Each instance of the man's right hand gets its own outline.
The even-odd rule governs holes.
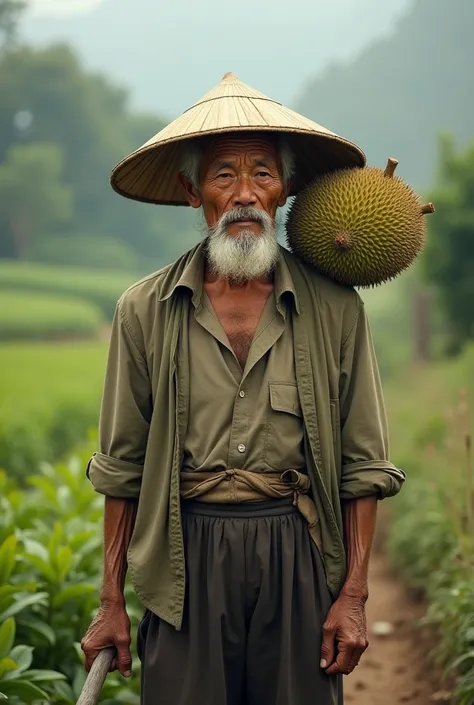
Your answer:
[[[102,650],[109,647],[115,647],[117,654],[111,663],[110,672],[118,669],[122,676],[130,678],[132,661],[130,648],[131,640],[131,624],[123,602],[112,603],[103,602],[96,616],[89,627],[81,642],[81,647],[86,656],[85,665],[86,672],[90,670],[95,659]]]

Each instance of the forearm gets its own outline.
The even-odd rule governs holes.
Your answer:
[[[343,502],[342,504],[346,552],[347,558],[347,574],[342,593],[346,595],[366,600],[368,596],[368,572],[370,555],[375,532],[378,499],[373,496]]]
[[[138,504],[137,500],[106,497],[104,515],[104,578],[100,597],[102,603],[119,602],[124,600],[124,588],[127,569],[127,553],[134,528]]]

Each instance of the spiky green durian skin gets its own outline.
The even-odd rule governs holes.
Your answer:
[[[420,198],[400,177],[387,177],[382,169],[372,167],[341,170],[318,178],[295,197],[286,220],[286,242],[295,255],[325,275],[347,286],[362,287],[372,287],[394,278],[410,266],[423,249],[426,236],[425,223]],[[341,247],[341,241],[350,245]]]

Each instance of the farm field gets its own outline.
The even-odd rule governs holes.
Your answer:
[[[9,474],[24,475],[33,472],[41,461],[54,461],[75,447],[85,438],[89,430],[96,427],[106,361],[107,343],[103,341],[85,342],[72,342],[56,343],[0,344],[0,464]]]

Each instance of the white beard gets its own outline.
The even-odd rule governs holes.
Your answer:
[[[278,261],[280,254],[275,223],[266,212],[253,208],[239,208],[225,213],[214,227],[208,229],[207,241],[206,245],[209,264],[212,272],[220,278],[239,283],[264,277],[270,274]],[[262,227],[262,234],[256,235],[252,229],[242,229],[239,235],[229,236],[226,231],[229,224],[245,218],[257,221]]]

